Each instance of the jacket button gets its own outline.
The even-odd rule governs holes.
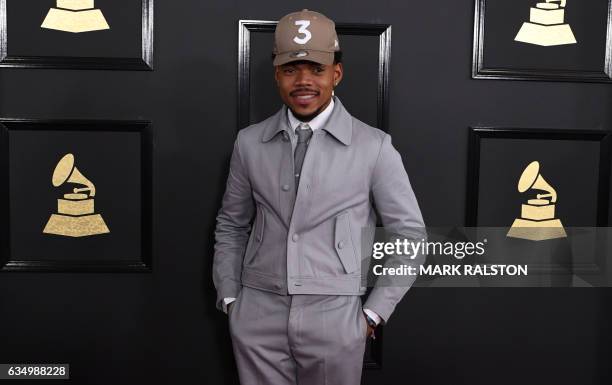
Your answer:
[[[282,288],[281,284],[278,284],[278,283],[274,285],[275,289],[281,289]]]
[[[286,184],[282,186],[282,190],[284,191],[288,191],[290,188],[290,186]]]
[[[341,242],[338,242],[337,246],[340,250],[341,249],[344,247],[344,241],[340,241]]]
[[[292,235],[292,239],[295,243],[296,242],[299,240],[299,235],[296,233]]]

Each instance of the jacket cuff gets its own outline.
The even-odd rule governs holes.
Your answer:
[[[231,280],[227,280],[217,289],[217,297],[216,306],[218,310],[224,311],[225,306],[224,301],[225,298],[237,298],[240,291],[242,287],[241,283],[236,281]]]
[[[224,298],[222,303],[223,311],[223,312],[227,314],[228,310],[228,305],[236,300],[236,298],[234,297],[227,297],[225,298]]]
[[[393,311],[393,308],[387,304],[376,304],[372,301],[369,298],[363,306],[365,308],[367,308],[378,314],[381,319],[381,323],[378,325],[385,325],[388,319]]]
[[[363,305],[363,308],[367,308],[373,311],[380,316],[382,320],[381,324],[383,325],[387,323],[396,306],[399,301],[409,288],[407,287],[375,287],[370,293],[366,301]]]

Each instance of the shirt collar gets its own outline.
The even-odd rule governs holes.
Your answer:
[[[335,103],[328,123],[323,129],[328,132],[345,145],[350,145],[352,140],[352,130],[353,118],[346,110],[336,95],[333,99]],[[280,132],[290,130],[287,110],[287,106],[283,104],[283,107],[275,114],[260,124],[264,124],[264,129],[261,137],[262,142],[268,142]]]
[[[303,122],[297,119],[290,109],[287,108],[288,114],[289,126],[294,130],[302,123],[307,123],[313,131],[324,127],[333,111],[334,105],[334,101],[333,96],[330,102],[327,107],[309,122]]]

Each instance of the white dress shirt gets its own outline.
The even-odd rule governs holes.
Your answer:
[[[288,119],[289,125],[292,129],[289,133],[294,150],[295,148],[296,139],[295,130],[301,125],[299,124],[307,123],[314,133],[314,131],[323,127],[327,122],[333,110],[334,104],[333,97],[328,106],[310,121],[308,122],[303,122],[296,118],[292,111],[288,107]],[[381,317],[372,310],[364,308],[363,311],[378,324],[381,322]],[[227,306],[236,299],[232,297],[226,297],[223,301],[223,309],[226,314],[227,312]]]

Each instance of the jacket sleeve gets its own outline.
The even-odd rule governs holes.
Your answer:
[[[425,240],[427,236],[424,223],[419,206],[402,162],[401,156],[391,143],[391,137],[385,133],[372,175],[371,192],[374,204],[387,234],[392,234],[394,238],[399,238],[417,242]],[[384,277],[389,279],[383,279],[379,276],[363,307],[370,309],[379,315],[385,324],[399,302],[415,280],[417,276],[406,276]],[[417,271],[419,267],[425,260],[425,254],[416,254],[414,260],[408,255],[388,255],[381,259],[385,267],[395,267],[403,264],[416,267]]]
[[[227,297],[237,297],[241,289],[241,282],[242,264],[251,226],[251,221],[254,214],[254,204],[251,187],[244,161],[241,156],[240,145],[240,132],[234,144],[230,164],[230,168],[222,203],[216,218],[215,241],[213,267],[213,282],[217,291],[216,308],[223,310],[223,299]]]

